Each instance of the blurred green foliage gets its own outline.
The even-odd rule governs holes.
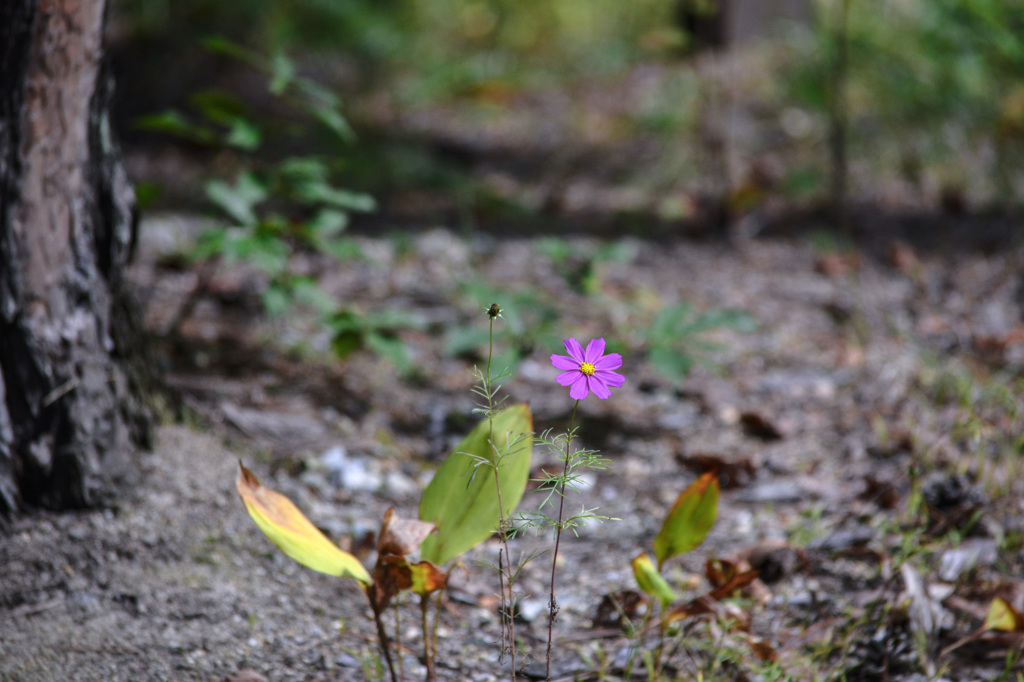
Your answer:
[[[238,169],[233,180],[214,177],[205,182],[206,198],[224,219],[201,235],[193,256],[199,260],[222,259],[229,263],[246,261],[265,273],[269,279],[263,302],[269,314],[281,314],[295,304],[306,304],[323,314],[332,313],[334,304],[312,279],[294,274],[291,269],[291,256],[299,250],[309,250],[337,259],[355,256],[355,248],[341,236],[348,224],[350,211],[373,211],[376,202],[369,196],[339,188],[336,178],[342,162],[340,157],[309,154],[270,159],[258,154],[270,134],[289,130],[296,136],[305,135],[310,123],[297,119],[280,120],[255,111],[237,94],[219,90],[206,90],[192,94],[189,112],[172,109],[140,119],[139,127],[176,136],[220,151],[219,165]],[[286,105],[318,123],[327,135],[344,145],[354,138],[341,112],[339,98],[309,79],[298,77],[293,63],[281,53],[266,57],[221,39],[207,41],[209,49],[238,59],[266,74],[268,92]]]
[[[706,360],[720,345],[706,338],[708,334],[718,330],[730,328],[740,332],[752,332],[758,328],[758,319],[746,311],[731,309],[711,309],[701,312],[687,302],[664,306],[656,312],[646,332],[644,342],[647,360],[660,376],[671,383],[680,386],[695,364]]]
[[[531,287],[517,288],[502,287],[481,279],[466,282],[461,288],[465,310],[471,313],[466,324],[453,327],[446,332],[444,350],[448,356],[474,356],[483,348],[488,347],[489,331],[475,323],[479,316],[479,311],[486,310],[490,301],[501,300],[503,350],[494,356],[493,365],[501,373],[514,373],[521,359],[531,354],[538,348],[544,349],[558,347],[561,342],[558,329],[560,313],[557,304],[546,290]]]
[[[332,335],[331,349],[342,360],[363,347],[390,361],[404,373],[413,370],[405,348],[397,334],[400,329],[419,326],[415,316],[389,313],[368,314],[340,306],[311,276],[294,272],[293,256],[304,251],[339,262],[360,256],[356,243],[344,237],[351,213],[375,210],[373,197],[340,187],[339,176],[345,166],[343,154],[307,154],[278,156],[261,152],[273,136],[321,139],[320,148],[342,150],[355,138],[342,112],[340,98],[314,81],[298,75],[294,63],[280,51],[269,57],[222,39],[206,40],[208,49],[241,61],[265,75],[268,91],[284,110],[275,115],[252,108],[241,96],[223,90],[203,90],[190,96],[188,111],[172,109],[140,119],[139,127],[168,134],[214,149],[218,154],[216,166],[237,168],[233,179],[214,177],[205,182],[205,195],[221,218],[215,226],[201,234],[192,255],[197,261],[249,263],[269,278],[262,299],[268,315],[282,315],[299,306],[313,310]],[[310,129],[319,125],[319,137]]]
[[[850,123],[850,155],[877,168],[896,168],[911,185],[920,185],[927,168],[941,184],[957,190],[970,189],[971,171],[965,171],[965,155],[985,169],[982,180],[996,193],[988,198],[1001,202],[1021,200],[1019,187],[1014,197],[1013,180],[1024,160],[1024,1],[1012,0],[818,0],[818,24],[807,31],[792,33],[794,50],[789,68],[783,71],[785,87],[796,102],[825,114],[836,87],[836,67],[845,29],[847,49],[844,100]],[[846,3],[846,20],[840,18]]]
[[[423,327],[422,320],[412,312],[395,310],[366,313],[354,308],[342,308],[329,316],[327,323],[332,332],[332,350],[338,358],[345,359],[358,350],[367,349],[390,362],[404,374],[411,374],[415,369],[406,347],[397,334],[404,329],[419,329]]]
[[[656,93],[628,103],[623,130],[666,138],[664,157],[642,173],[660,172],[665,178],[648,181],[656,187],[670,186],[673,178],[695,183],[692,149],[699,146],[702,102],[708,86],[696,62],[679,62],[690,42],[680,12],[686,0],[536,0],[527,4],[510,0],[346,0],[298,0],[294,2],[203,0],[119,0],[114,9],[121,38],[141,48],[162,43],[167,63],[195,63],[175,56],[187,54],[201,37],[219,35],[270,55],[286,49],[310,58],[330,80],[387,94],[402,106],[458,101],[486,110],[507,106],[514,94],[614,75],[644,61],[677,62]],[[841,46],[846,44],[845,95],[851,165],[879,169],[923,191],[926,185],[978,193],[998,202],[1020,200],[1024,159],[1024,0],[812,0],[819,20],[808,27],[793,26],[783,47],[790,56],[780,72],[767,60],[763,81],[781,86],[781,108],[798,106],[826,117],[837,86]],[[472,181],[430,155],[434,152],[391,140],[374,147],[366,173],[387,173],[387,181],[358,181],[360,187],[423,185],[455,197],[468,216],[482,200]],[[797,200],[821,194],[821,159],[807,159],[825,148],[819,144],[792,157],[781,190]],[[231,129],[235,146],[256,145],[258,131],[246,127],[233,102],[209,101],[201,104]]]
[[[271,51],[300,48],[316,51],[341,51],[380,56],[396,51],[405,38],[404,19],[406,4],[395,0],[297,0],[293,2],[278,2],[274,0],[248,0],[241,2],[226,0],[116,0],[115,16],[129,40],[173,42],[188,50],[200,39],[214,34],[250,48]]]
[[[539,0],[526,4],[510,0],[345,0],[301,0],[285,3],[263,0],[233,2],[219,0],[118,0],[115,10],[125,36],[137,40],[173,40],[186,47],[207,35],[220,35],[251,48],[270,51],[283,49],[354,55],[362,59],[360,67],[383,66],[399,71],[413,70],[418,77],[408,93],[420,96],[434,92],[467,93],[500,81],[515,82],[523,73],[559,80],[567,76],[619,70],[641,56],[673,49],[682,43],[685,35],[674,27],[673,16],[677,3],[673,0],[635,0],[627,4],[613,0]]]

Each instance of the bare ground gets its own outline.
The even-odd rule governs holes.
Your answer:
[[[725,483],[717,523],[706,543],[666,572],[685,600],[708,592],[705,559],[726,558],[761,569],[761,578],[729,610],[687,620],[666,674],[677,679],[772,679],[778,669],[793,679],[987,680],[1018,672],[1021,636],[992,634],[949,648],[978,630],[995,595],[1024,610],[1024,518],[1019,377],[1024,358],[1020,275],[1024,252],[1010,244],[993,254],[969,248],[932,251],[880,238],[881,248],[826,249],[806,235],[721,242],[624,240],[620,259],[594,260],[597,242],[572,237],[570,260],[560,264],[529,239],[459,238],[445,229],[361,242],[366,259],[316,273],[332,295],[370,311],[400,309],[421,316],[421,327],[400,332],[416,369],[407,376],[365,350],[341,364],[327,360],[325,337],[299,320],[265,320],[258,313],[259,277],[240,269],[219,274],[169,342],[167,326],[196,284],[195,273],[168,265],[194,226],[185,218],[152,220],[136,277],[146,300],[148,325],[164,337],[162,361],[175,393],[153,452],[139,454],[146,481],[116,508],[69,514],[37,512],[8,521],[0,532],[0,680],[361,680],[375,655],[372,619],[358,585],[310,572],[276,552],[249,520],[233,488],[239,459],[267,484],[287,494],[339,544],[374,530],[388,505],[412,516],[429,472],[470,425],[473,357],[446,354],[444,336],[456,327],[485,327],[483,280],[527,325],[515,340],[525,354],[507,388],[512,400],[530,402],[538,428],[565,428],[572,405],[546,360],[559,338],[604,336],[624,347],[626,385],[610,400],[582,404],[581,437],[613,460],[613,468],[594,477],[576,502],[622,520],[589,527],[564,543],[559,572],[556,673],[564,679],[618,679],[633,642],[617,627],[594,627],[594,614],[604,594],[635,587],[629,561],[650,544],[675,496],[702,470],[716,467]],[[484,544],[455,573],[443,608],[438,661],[441,680],[507,679],[507,662],[498,662],[497,580],[478,560],[493,560],[497,547]],[[713,331],[717,352],[679,345],[705,362],[679,387],[642,360],[653,310],[682,300],[702,309],[741,308],[761,321],[757,332]],[[531,674],[544,657],[547,557],[527,565],[521,585],[523,618],[517,629]],[[400,630],[406,679],[423,678],[415,607],[406,601]],[[572,278],[589,261],[596,270],[596,287],[583,294]],[[525,554],[547,543],[527,534],[515,546]],[[749,631],[729,629],[726,614]]]

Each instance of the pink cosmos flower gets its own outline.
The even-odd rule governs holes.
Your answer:
[[[611,387],[621,387],[625,380],[624,376],[611,370],[620,368],[623,362],[620,354],[616,353],[604,355],[605,340],[601,338],[591,340],[585,350],[575,338],[570,338],[563,341],[569,356],[551,354],[551,363],[556,369],[566,370],[555,379],[561,386],[570,386],[570,397],[576,400],[585,399],[591,391],[600,399],[606,399],[612,396]]]

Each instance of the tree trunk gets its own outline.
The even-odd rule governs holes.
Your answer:
[[[102,59],[106,0],[0,0],[0,513],[31,504],[60,509],[108,502],[117,485],[135,478],[134,451],[148,439],[150,418],[131,365],[141,341],[126,305],[123,275],[135,235],[134,196],[113,144],[107,113],[113,84]]]

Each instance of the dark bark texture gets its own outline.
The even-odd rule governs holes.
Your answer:
[[[0,5],[0,513],[30,506],[73,508],[108,502],[116,488],[135,477],[134,452],[148,439],[150,418],[133,367],[141,339],[127,304],[123,274],[135,236],[133,191],[119,162],[107,116],[113,84],[102,57],[106,0],[1,0]]]

